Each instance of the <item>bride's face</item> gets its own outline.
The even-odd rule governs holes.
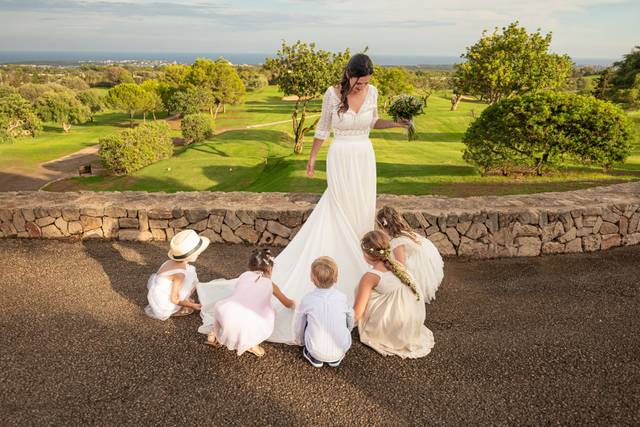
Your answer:
[[[370,75],[368,76],[358,77],[354,77],[350,78],[350,82],[351,92],[355,94],[360,92],[364,89],[366,88],[369,83],[371,77]]]

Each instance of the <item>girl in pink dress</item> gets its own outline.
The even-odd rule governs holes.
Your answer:
[[[203,327],[199,328],[201,333],[209,329],[207,344],[213,345],[217,342],[240,355],[247,351],[259,357],[264,356],[265,350],[259,345],[270,337],[274,330],[275,312],[271,303],[271,297],[275,296],[286,308],[293,309],[295,305],[294,301],[286,297],[271,279],[273,264],[273,257],[268,249],[258,249],[252,253],[248,266],[249,270],[240,275],[232,295],[213,304],[202,308]]]

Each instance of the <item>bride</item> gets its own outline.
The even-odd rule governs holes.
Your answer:
[[[324,141],[328,139],[333,128],[334,140],[328,149],[327,164],[327,188],[312,213],[294,238],[275,259],[272,279],[286,295],[298,301],[313,288],[309,275],[311,263],[319,256],[331,256],[339,266],[339,276],[336,288],[344,292],[352,305],[355,295],[355,290],[361,277],[370,267],[365,263],[360,246],[360,240],[363,235],[374,229],[376,202],[376,169],[375,156],[369,136],[370,128],[380,129],[409,126],[409,121],[395,121],[379,119],[377,111],[377,89],[368,83],[374,70],[372,62],[366,54],[355,54],[345,67],[340,85],[328,88],[324,94],[321,116],[317,125],[306,174],[313,178],[317,155]],[[211,312],[215,302],[231,294],[236,280],[216,280],[198,285],[198,293],[202,307],[203,325],[198,330],[202,333],[208,333],[212,323]],[[276,319],[274,332],[269,341],[292,344],[294,339],[292,330],[293,312],[285,309],[279,302],[275,301]]]

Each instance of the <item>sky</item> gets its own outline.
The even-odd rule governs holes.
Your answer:
[[[505,26],[516,19],[528,29],[553,33],[552,51],[566,53],[575,58],[618,58],[640,42],[640,0],[359,0],[245,0],[241,1],[219,0],[0,0],[0,51],[181,52],[268,53],[277,51],[282,40],[293,42],[298,39],[316,43],[319,48],[337,51],[348,47],[357,52],[368,46],[370,52],[381,54],[458,56],[481,36],[482,30]]]

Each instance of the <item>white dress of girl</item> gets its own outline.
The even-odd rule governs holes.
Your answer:
[[[404,245],[406,260],[406,268],[413,277],[426,302],[435,299],[435,294],[444,277],[444,262],[439,252],[433,243],[429,239],[417,234],[412,235],[416,240],[406,235],[403,235],[393,238],[390,243],[392,251],[397,247]],[[395,258],[392,252],[392,258]]]
[[[279,286],[285,295],[299,302],[305,294],[315,289],[310,279],[310,265],[319,256],[331,256],[339,265],[339,278],[335,288],[347,295],[349,305],[353,304],[356,288],[360,278],[369,268],[364,260],[360,246],[360,240],[364,234],[374,229],[376,202],[376,164],[374,151],[369,136],[370,130],[378,120],[377,105],[378,92],[374,86],[369,85],[362,106],[357,112],[351,109],[343,113],[337,112],[341,102],[335,87],[329,87],[324,95],[321,116],[316,127],[315,138],[326,140],[333,128],[334,139],[328,150],[326,169],[327,175],[327,188],[310,216],[294,238],[276,258],[272,275],[273,282]],[[285,309],[283,305],[274,300],[276,314],[274,331],[268,341],[295,344],[295,338],[293,329],[294,311]],[[236,279],[228,280],[216,280],[198,285],[198,296],[204,308],[214,301],[227,297],[232,293]]]
[[[171,302],[171,293],[173,282],[170,278],[171,275],[182,273],[184,277],[179,290],[179,300],[185,300],[190,297],[194,290],[198,281],[195,267],[187,264],[186,269],[173,269],[165,271],[161,273],[154,273],[149,277],[147,285],[148,291],[147,299],[149,304],[145,309],[145,313],[151,317],[160,320],[166,320],[183,307]]]

